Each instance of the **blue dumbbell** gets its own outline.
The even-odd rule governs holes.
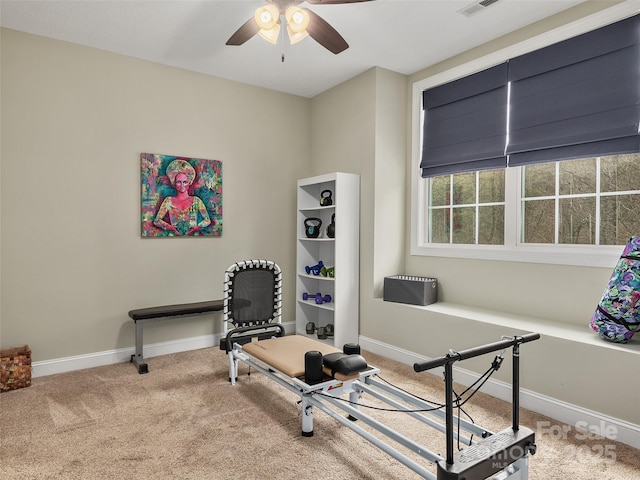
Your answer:
[[[324,295],[324,297],[321,293],[317,293],[315,299],[316,304],[328,303],[331,302],[332,299],[330,295],[328,294]]]
[[[311,273],[316,276],[320,275],[321,270],[324,266],[323,261],[318,261],[320,262],[316,265],[312,266],[305,266],[305,270],[307,274],[311,274]]]
[[[324,295],[324,296],[320,293],[316,293],[314,294],[306,292],[302,292],[302,299],[306,301],[307,300],[314,299],[317,304],[319,304],[331,302],[332,298],[329,294]]]

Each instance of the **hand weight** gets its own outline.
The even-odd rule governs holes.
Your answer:
[[[322,275],[324,277],[334,278],[334,267],[330,267],[322,266],[320,270],[320,275]]]
[[[335,214],[332,214],[331,218],[331,222],[328,226],[326,231],[327,237],[331,238],[335,238]]]
[[[315,217],[311,217],[304,220],[305,231],[305,235],[309,238],[317,238],[320,233],[320,228],[322,224],[322,219]]]
[[[316,265],[312,266],[305,266],[305,271],[308,275],[312,273],[317,276],[320,275],[321,271],[324,266],[323,261],[318,261],[320,262]]]
[[[312,334],[315,332],[316,328],[315,323],[313,322],[308,322],[305,327],[307,335],[308,334]]]
[[[320,304],[327,303],[331,302],[332,299],[330,295],[328,294],[324,295],[324,297],[321,293],[317,293],[315,297],[315,300],[316,304]]]
[[[327,189],[322,191],[321,194],[320,202],[320,206],[330,206],[333,204],[332,195],[332,191]]]
[[[315,303],[319,304],[331,302],[332,298],[329,294],[324,295],[324,296],[320,293],[312,294],[307,292],[303,292],[302,294],[302,298],[304,301],[312,299],[315,299]]]
[[[327,337],[327,335],[325,327],[318,327],[317,330],[317,335],[318,339],[326,339]]]

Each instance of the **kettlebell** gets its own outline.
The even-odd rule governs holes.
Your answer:
[[[331,219],[331,223],[328,225],[327,230],[327,236],[330,238],[334,238],[335,236],[335,214],[332,214]]]
[[[305,229],[305,233],[308,238],[316,238],[319,236],[322,223],[321,219],[316,217],[312,217],[305,219],[304,223]]]
[[[312,334],[315,332],[316,328],[315,323],[313,322],[308,322],[306,325],[305,329],[307,334]]]
[[[322,191],[321,194],[320,202],[320,206],[330,206],[333,204],[332,197],[332,191],[327,189]]]

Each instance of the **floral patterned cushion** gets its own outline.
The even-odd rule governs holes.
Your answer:
[[[635,237],[630,238],[611,276],[608,284],[590,322],[590,328],[604,339],[618,343],[627,343],[640,328],[640,237]]]

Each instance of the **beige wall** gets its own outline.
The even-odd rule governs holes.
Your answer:
[[[609,269],[416,257],[408,254],[410,214],[410,88],[414,81],[581,16],[590,13],[586,8],[512,35],[408,78],[376,67],[310,100],[286,95],[10,31],[2,31],[2,259],[2,313],[0,334],[2,346],[29,342],[36,361],[133,346],[132,326],[126,315],[128,309],[170,302],[184,302],[221,297],[223,270],[239,258],[264,257],[276,260],[285,272],[285,321],[293,320],[294,282],[286,273],[295,271],[295,185],[298,178],[335,171],[361,174],[360,269],[360,335],[422,356],[440,356],[450,348],[461,349],[526,331],[513,318],[525,314],[547,326],[562,322],[572,323],[591,340],[587,322],[610,274]],[[139,235],[139,152],[188,155],[223,160],[225,236],[218,239],[142,240]],[[596,340],[574,341],[559,334],[530,345],[523,353],[523,386],[534,392],[638,424],[636,383],[628,381],[630,369],[637,368],[637,357],[624,350],[594,347]],[[456,315],[381,301],[383,276],[398,273],[438,276],[443,301],[500,310],[509,314],[500,323],[482,322]],[[145,343],[212,333],[208,321],[166,322],[162,329],[145,331]],[[483,372],[487,365],[471,362],[465,368]],[[282,142],[282,131],[297,142]]]
[[[360,333],[365,335],[372,319],[368,314],[368,299],[381,295],[381,282],[385,275],[392,275],[402,271],[404,232],[405,167],[406,123],[406,77],[380,68],[374,68],[312,99],[312,161],[315,174],[337,171],[359,173],[361,177],[360,196]]]
[[[1,46],[2,125],[1,164],[2,247],[1,266],[2,293],[0,339],[2,347],[26,343],[32,348],[34,362],[133,346],[133,325],[126,313],[131,309],[170,303],[181,303],[221,298],[224,270],[234,261],[250,258],[267,258],[278,262],[285,273],[295,270],[295,180],[310,174],[310,100],[4,29]],[[142,239],[140,235],[140,152],[187,156],[223,161],[224,232],[221,238]],[[163,323],[162,328],[145,328],[145,344],[214,333],[212,323],[197,318]],[[294,317],[293,295],[285,296],[284,317]],[[296,283],[285,276],[285,287]]]
[[[315,174],[336,169],[361,173],[361,266],[360,335],[395,349],[429,357],[444,355],[451,347],[459,350],[499,340],[502,335],[517,335],[542,330],[542,340],[522,348],[522,387],[543,396],[636,424],[640,423],[635,405],[640,398],[637,386],[627,381],[629,372],[620,371],[617,366],[624,365],[639,374],[637,347],[619,348],[598,339],[588,328],[588,323],[611,273],[611,269],[510,262],[498,262],[415,256],[409,254],[409,227],[411,219],[410,94],[412,82],[474,59],[473,51],[410,77],[400,86],[393,74],[380,69],[371,70],[313,99],[312,118],[312,160]],[[438,277],[441,289],[438,306],[430,309],[383,302],[381,286],[384,276],[396,273]],[[592,13],[592,4],[558,18],[481,47],[475,56],[481,56],[515,42]],[[460,367],[480,373],[489,366],[480,360],[470,360]],[[510,369],[504,367],[496,378],[510,382]],[[403,97],[405,106],[399,120],[395,107]],[[364,121],[357,111],[371,116]],[[634,398],[632,405],[624,399]]]

